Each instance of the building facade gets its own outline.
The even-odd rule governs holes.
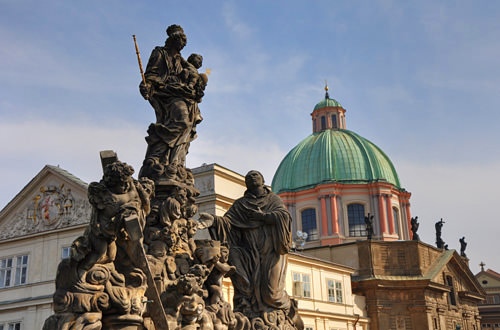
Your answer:
[[[374,238],[386,241],[411,239],[410,230],[410,193],[401,186],[398,175],[389,157],[373,143],[346,128],[346,111],[340,103],[329,97],[327,87],[325,98],[316,105],[312,113],[312,134],[303,140],[287,154],[277,169],[272,182],[273,191],[281,196],[293,217],[294,233],[298,231],[307,233],[307,246],[320,246],[355,241],[366,238],[365,216],[369,214],[373,216]]]
[[[364,330],[369,329],[369,320],[367,316],[364,296],[352,294],[351,281],[351,276],[354,270],[350,267],[312,257],[301,253],[290,253],[288,257],[288,267],[286,283],[286,290],[298,303],[300,314],[304,322],[305,330],[342,330],[353,329]]]
[[[47,317],[52,314],[52,296],[55,290],[55,279],[57,267],[61,259],[69,256],[69,248],[74,239],[82,234],[90,218],[90,206],[87,200],[87,184],[60,168],[53,166],[45,166],[0,213],[0,330],[25,330],[40,329]]]
[[[488,330],[500,330],[500,273],[490,269],[484,270],[484,263],[481,263],[481,271],[476,276],[476,278],[485,291],[486,295],[486,299],[478,306],[481,319],[481,329]]]
[[[469,268],[466,260],[459,256],[455,250],[444,251],[418,241],[406,241],[390,242],[366,240],[357,242],[321,247],[314,247],[304,250],[304,254],[349,265],[355,269],[352,279],[353,293],[366,297],[366,308],[371,322],[369,327],[373,330],[426,330],[430,329],[437,330],[480,330],[480,317],[477,305],[483,300],[484,292]]]

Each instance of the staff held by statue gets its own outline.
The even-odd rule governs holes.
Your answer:
[[[141,75],[143,84],[146,85],[146,81],[143,69],[142,62],[136,39],[136,36],[134,35],[132,35],[134,41],[137,58]]]

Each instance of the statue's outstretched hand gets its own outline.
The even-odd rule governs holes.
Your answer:
[[[199,215],[198,224],[198,229],[203,229],[208,228],[212,226],[214,221],[214,216],[210,214],[201,212]]]

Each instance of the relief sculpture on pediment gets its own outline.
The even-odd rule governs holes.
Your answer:
[[[0,232],[0,240],[33,234],[40,232],[52,230],[59,228],[72,226],[89,222],[91,208],[87,200],[82,198],[75,198],[70,188],[65,188],[63,183],[59,185],[47,185],[40,187],[36,193],[31,197],[31,201],[27,204],[26,208],[19,210],[6,223]]]

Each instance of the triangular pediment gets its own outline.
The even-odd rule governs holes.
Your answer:
[[[487,271],[482,271],[475,275],[478,282],[482,283],[484,287],[500,287],[500,274],[492,270],[488,269]]]
[[[46,165],[7,205],[0,213],[0,241],[44,232],[88,223],[90,219],[91,208],[87,198],[87,184],[68,172],[56,166]]]
[[[483,289],[475,277],[462,257],[460,257],[456,251],[452,250],[443,252],[436,262],[437,267],[432,272],[432,274],[428,274],[432,282],[441,284],[447,286],[446,277],[449,276],[452,278],[458,292],[463,292],[472,295],[483,296],[485,293]]]

